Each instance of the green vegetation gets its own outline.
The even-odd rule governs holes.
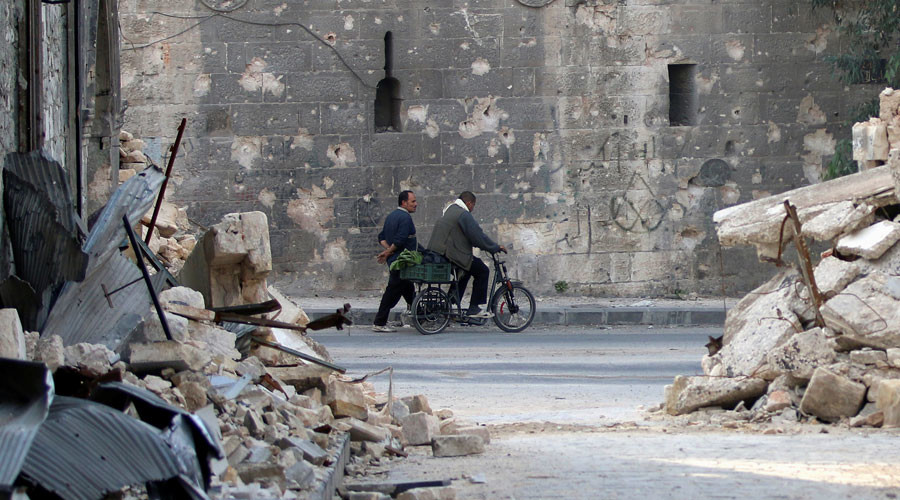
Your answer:
[[[830,9],[842,41],[841,46],[843,53],[825,57],[833,65],[842,81],[847,84],[879,83],[900,89],[900,46],[897,42],[900,34],[900,0],[810,0],[814,9]],[[843,139],[837,142],[835,153],[827,166],[824,178],[828,180],[858,171],[858,165],[852,159],[852,143],[850,139]],[[878,100],[877,96],[858,107],[846,126],[856,123],[878,115]]]
[[[559,293],[564,293],[568,290],[569,286],[568,282],[563,280],[562,281],[558,281],[554,283],[554,287],[558,294]]]

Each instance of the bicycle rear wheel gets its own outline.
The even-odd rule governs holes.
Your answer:
[[[530,325],[535,315],[535,300],[530,291],[520,284],[512,284],[510,290],[504,286],[497,290],[491,300],[491,310],[494,314],[493,319],[497,326],[507,332],[520,332]]]
[[[414,326],[418,332],[424,335],[437,334],[444,330],[449,322],[451,306],[447,294],[439,288],[435,287],[430,287],[423,290],[416,295],[411,306],[411,318]]]

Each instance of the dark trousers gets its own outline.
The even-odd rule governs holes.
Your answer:
[[[396,271],[390,271],[388,283],[384,293],[381,299],[378,311],[373,322],[374,325],[381,326],[386,325],[390,311],[399,301],[402,296],[405,300],[408,306],[410,306],[415,296],[415,289],[412,282],[400,278],[400,270]]]
[[[489,283],[490,273],[489,269],[480,258],[474,256],[469,272],[462,271],[459,277],[458,284],[458,289],[460,296],[464,295],[470,276],[474,277],[473,288],[470,302],[470,306],[486,304],[487,300],[487,291]]]

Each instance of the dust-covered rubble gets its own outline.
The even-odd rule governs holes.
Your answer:
[[[753,244],[761,260],[774,262],[781,270],[763,285],[746,295],[727,315],[723,338],[710,342],[710,352],[702,359],[703,376],[679,377],[666,390],[664,408],[669,415],[683,415],[702,409],[720,407],[741,419],[756,422],[813,422],[842,423],[848,426],[900,427],[900,268],[900,136],[892,133],[900,123],[899,93],[887,88],[881,95],[881,116],[853,127],[854,157],[861,165],[859,173],[721,210],[714,215],[720,242],[726,246]],[[807,257],[806,239],[830,243],[832,247],[818,256]],[[797,251],[788,252],[790,241]]]

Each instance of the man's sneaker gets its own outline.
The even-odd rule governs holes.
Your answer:
[[[482,311],[479,306],[470,306],[466,313],[469,318],[488,319],[493,317],[493,313],[486,311]]]
[[[391,332],[395,332],[398,331],[394,328],[390,326],[384,325],[373,325],[372,330],[374,332],[387,333]]]

